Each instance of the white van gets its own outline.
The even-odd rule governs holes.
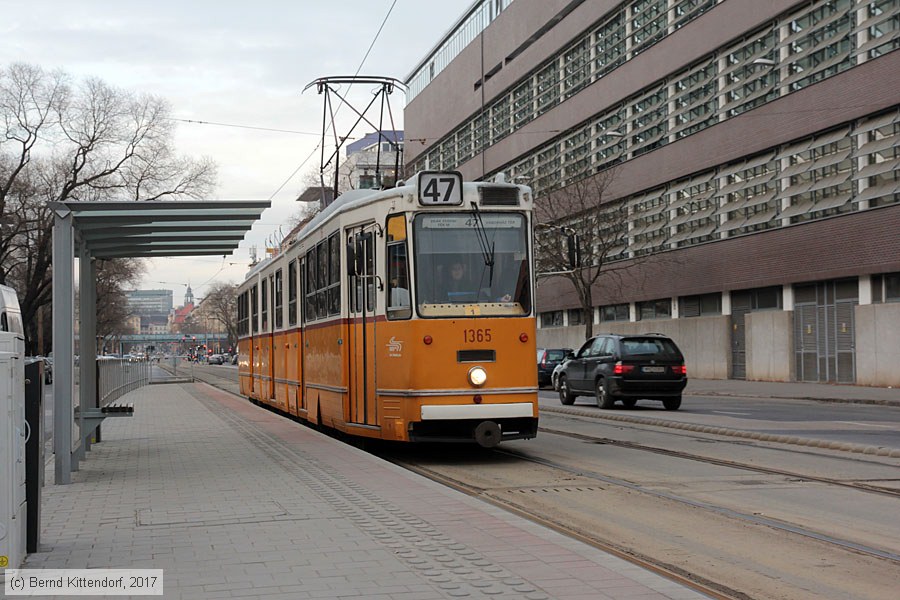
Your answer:
[[[24,337],[24,331],[20,307],[15,290],[4,285],[0,285],[0,331],[12,332]]]

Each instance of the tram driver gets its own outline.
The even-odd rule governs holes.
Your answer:
[[[452,303],[457,302],[472,302],[477,301],[478,292],[476,288],[468,274],[466,265],[461,261],[453,261],[446,270],[445,268],[441,291],[439,294],[439,298],[444,301]]]

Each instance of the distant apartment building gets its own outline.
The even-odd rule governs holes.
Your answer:
[[[458,169],[469,179],[489,179],[499,175],[532,186],[537,200],[583,179],[613,175],[605,201],[627,216],[627,235],[611,264],[629,267],[636,285],[618,285],[602,278],[594,290],[594,331],[668,333],[684,348],[693,377],[900,385],[900,194],[900,3],[895,0],[484,0],[476,1],[406,78],[409,91],[404,119],[407,173],[428,169]],[[577,347],[584,341],[577,294],[567,281],[538,280],[539,345]],[[559,214],[552,223],[562,226],[585,215]],[[668,269],[642,257],[665,256]]]
[[[342,193],[348,189],[377,189],[394,186],[398,170],[402,169],[403,131],[395,130],[382,131],[370,133],[346,146],[346,158],[339,168],[339,189]]]

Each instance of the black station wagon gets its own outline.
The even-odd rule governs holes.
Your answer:
[[[680,407],[682,393],[687,383],[687,373],[682,353],[671,339],[661,334],[637,334],[633,335],[603,334],[589,339],[570,360],[564,363],[558,375],[558,388],[561,404],[571,405],[577,396],[594,394],[599,408],[610,409],[618,399],[627,408],[634,407],[638,399],[661,400],[666,410],[676,410]]]

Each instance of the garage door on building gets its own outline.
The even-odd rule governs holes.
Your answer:
[[[798,381],[848,383],[855,383],[855,335],[854,308],[858,303],[858,280],[854,279],[821,282],[794,286],[794,337],[796,377]]]

